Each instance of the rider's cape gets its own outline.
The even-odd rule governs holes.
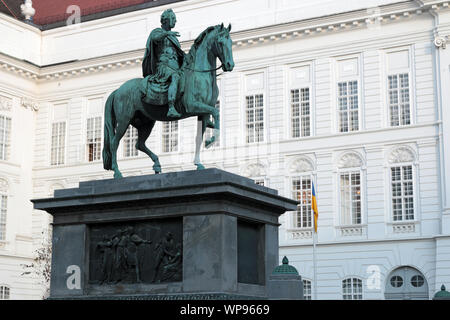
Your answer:
[[[143,76],[144,78],[155,73],[156,73],[156,68],[158,60],[156,48],[158,44],[156,39],[161,39],[162,33],[165,31],[161,28],[155,28],[150,34],[147,41],[145,54],[142,65]],[[180,67],[183,63],[183,60],[185,55],[183,51],[180,47],[178,39],[174,36],[169,35],[167,38],[173,44],[179,59],[179,63]]]

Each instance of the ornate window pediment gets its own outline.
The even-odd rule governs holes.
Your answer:
[[[361,167],[363,164],[363,162],[361,158],[358,154],[351,152],[352,153],[347,153],[345,154],[341,157],[339,162],[338,165],[339,168],[350,168]]]
[[[290,173],[294,173],[309,172],[314,171],[314,167],[310,160],[305,158],[299,158],[292,162],[289,169],[290,171]]]
[[[399,163],[412,162],[415,160],[415,156],[412,150],[411,150],[407,147],[399,147],[394,150],[390,153],[389,160],[388,158],[389,163]]]
[[[4,97],[0,96],[0,110],[6,111],[10,111],[12,108],[12,103],[11,99]]]
[[[52,184],[49,188],[49,195],[53,196],[54,195],[54,191],[59,189],[63,189],[65,187],[61,184],[59,183],[56,183]]]
[[[3,178],[0,178],[0,193],[7,193],[9,189],[9,185],[7,180]]]
[[[243,171],[243,175],[247,177],[262,177],[266,176],[266,171],[263,165],[259,163],[254,163],[246,166]]]

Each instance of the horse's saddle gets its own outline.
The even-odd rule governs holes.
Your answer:
[[[165,106],[168,104],[168,91],[170,82],[166,82],[162,83],[150,80],[151,74],[141,80],[139,88],[142,95],[142,101],[148,104],[154,105]],[[184,77],[180,77],[178,85],[177,99],[178,101],[184,91]]]

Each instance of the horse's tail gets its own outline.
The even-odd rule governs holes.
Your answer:
[[[113,108],[114,99],[116,90],[108,96],[105,106],[105,113],[104,136],[104,145],[102,155],[103,153],[103,165],[105,170],[112,170],[112,156],[110,148],[111,140],[114,136],[114,129],[116,125],[116,120]]]

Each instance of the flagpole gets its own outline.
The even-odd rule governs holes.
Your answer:
[[[313,278],[314,276],[313,283],[313,290],[312,290],[314,300],[317,300],[317,270],[316,249],[317,236],[318,214],[318,210],[317,203],[316,194],[314,186],[314,182],[312,182],[312,196],[311,203],[313,214],[313,222],[314,224],[312,236],[313,240]]]
[[[317,300],[317,272],[316,253],[316,233],[314,230],[312,235],[313,241],[313,277],[314,275],[313,286],[314,290],[313,291],[313,296],[314,300]]]

